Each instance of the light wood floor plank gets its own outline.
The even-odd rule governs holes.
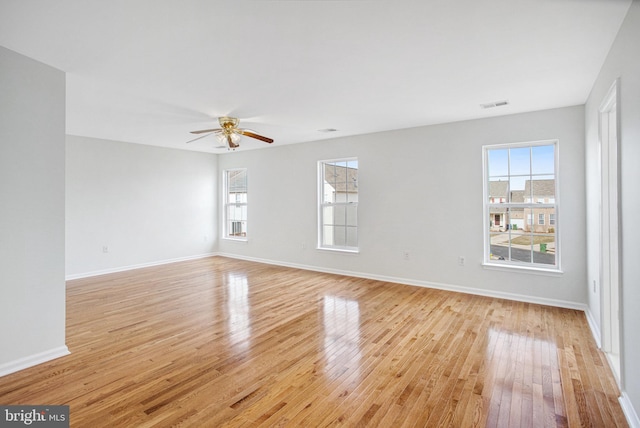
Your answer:
[[[67,282],[67,342],[71,355],[0,378],[0,404],[69,404],[72,427],[239,427],[306,426],[454,427],[627,426],[617,399],[619,392],[605,359],[593,341],[583,312],[363,279],[286,268],[219,257],[214,257]]]

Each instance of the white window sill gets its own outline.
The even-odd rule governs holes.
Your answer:
[[[352,249],[336,247],[318,247],[315,249],[319,250],[333,252],[342,253],[359,254],[359,249]]]
[[[508,272],[520,272],[540,275],[551,276],[562,276],[564,272],[560,269],[546,268],[518,265],[514,265],[494,263],[484,262],[482,267],[489,270],[496,270]]]
[[[244,237],[240,238],[238,237],[224,237],[221,239],[229,241],[242,242],[248,242],[248,238]]]

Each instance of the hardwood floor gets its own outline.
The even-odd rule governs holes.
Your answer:
[[[618,390],[602,353],[597,349],[582,312],[517,302],[214,257],[67,282],[67,341],[69,356],[0,378],[0,404],[69,404],[72,427],[264,426],[304,426],[457,427],[628,426],[617,400]]]

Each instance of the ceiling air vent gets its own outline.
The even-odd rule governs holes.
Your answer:
[[[486,109],[504,106],[508,105],[510,103],[506,100],[502,100],[500,101],[496,101],[488,103],[483,104],[479,104],[482,109]]]

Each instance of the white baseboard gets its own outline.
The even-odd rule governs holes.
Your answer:
[[[599,325],[594,318],[593,314],[587,306],[585,313],[589,327],[596,342],[597,346],[601,349],[601,333],[599,327]]]
[[[508,293],[468,287],[458,286],[450,284],[438,283],[405,278],[342,270],[319,267],[251,257],[242,256],[234,254],[219,253],[216,255],[232,258],[268,264],[295,268],[319,272],[328,273],[382,281],[443,290],[503,299],[565,308],[586,311],[587,307],[586,305],[574,302],[523,295],[512,293]]]
[[[619,396],[619,401],[628,423],[631,428],[640,428],[640,419],[633,406],[628,396],[624,391],[620,398]]]
[[[66,346],[61,346],[47,351],[25,357],[6,363],[0,365],[0,377],[43,363],[50,361],[57,358],[71,354]]]
[[[71,274],[66,276],[65,279],[69,280],[85,278],[119,272],[155,266],[184,261],[199,259],[218,255],[218,253],[207,253],[203,254],[163,260],[139,264],[106,269],[76,274]]]

